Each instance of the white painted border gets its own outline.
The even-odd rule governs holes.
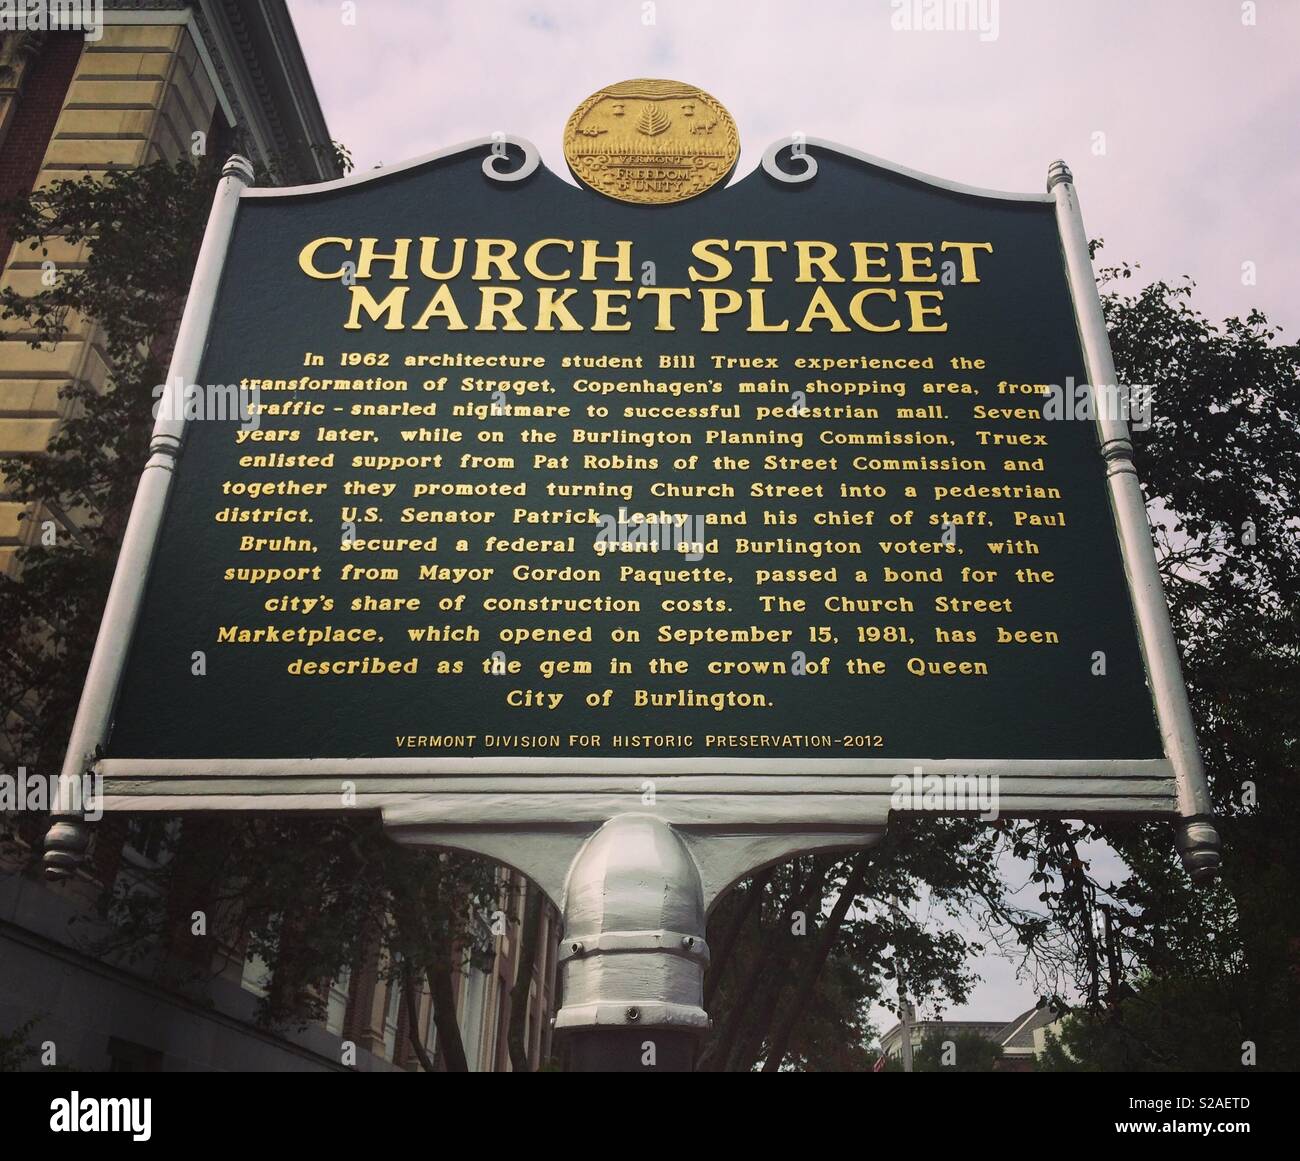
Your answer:
[[[404,161],[359,172],[332,181],[302,185],[245,189],[244,198],[277,198],[309,196],[358,186],[405,172],[504,140],[524,151],[526,175],[542,164],[539,150],[527,137],[504,135],[497,137],[479,137]],[[801,139],[802,144],[835,153],[938,189],[969,196],[1022,203],[1051,204],[1055,199],[1049,194],[1009,192],[963,184],[918,171],[822,138],[809,137]],[[816,160],[809,154],[803,154],[804,172],[792,175],[776,166],[776,156],[796,143],[792,138],[781,138],[767,147],[759,167],[722,191],[734,189],[762,171],[782,182],[796,184],[811,180],[816,174]]]
[[[840,155],[936,188],[964,195],[1006,201],[1050,204],[1054,200],[1051,194],[1007,192],[963,184],[918,171],[822,138],[800,136],[779,139],[768,146],[763,155],[760,168],[774,179],[787,184],[801,184],[812,180],[817,172],[816,157],[805,152],[794,154],[793,159],[803,163],[801,172],[791,173],[777,166],[777,156],[784,150],[810,146]]]
[[[925,774],[975,775],[992,774],[1031,778],[1170,778],[1174,770],[1168,759],[1064,759],[810,758],[626,757],[530,756],[519,754],[496,757],[434,756],[365,758],[100,759],[94,769],[109,776],[222,778],[268,775],[320,777],[450,775],[475,777],[521,775],[525,767],[547,774],[596,775],[687,774],[788,776],[794,773],[828,777],[887,778],[921,768]]]
[[[431,163],[478,151],[502,143],[515,146],[524,153],[523,163],[516,168],[500,170],[494,164],[499,158],[489,152],[482,166],[485,175],[495,180],[510,182],[522,181],[542,166],[540,152],[530,140],[519,136],[502,134],[475,138],[398,163],[359,172],[328,181],[294,186],[246,187],[241,194],[242,199],[275,199],[314,196],[356,187],[401,173],[415,170]]]

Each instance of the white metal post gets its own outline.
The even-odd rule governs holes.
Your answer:
[[[217,187],[171,359],[159,414],[154,426],[148,458],[139,481],[64,760],[59,797],[46,838],[44,860],[48,878],[66,878],[79,863],[90,835],[80,813],[80,783],[106,738],[125,661],[138,616],[184,434],[184,388],[196,381],[234,227],[241,191],[255,180],[252,164],[238,154],[227,160]]]
[[[615,815],[590,837],[573,861],[564,890],[564,931],[559,953],[563,977],[563,1005],[554,1021],[557,1032],[566,1033],[574,1071],[690,1071],[697,1039],[711,1025],[703,1006],[703,977],[710,957],[705,939],[705,904],[700,871],[680,834],[655,814]]]
[[[1100,452],[1106,462],[1108,488],[1139,631],[1139,637],[1165,752],[1174,771],[1180,819],[1176,843],[1189,874],[1197,882],[1212,880],[1219,866],[1219,837],[1212,818],[1212,806],[1152,540],[1127,422],[1119,414],[1109,414],[1096,395]],[[1047,187],[1056,202],[1056,214],[1089,382],[1093,388],[1118,385],[1114,364],[1072,173],[1062,160],[1049,166]]]

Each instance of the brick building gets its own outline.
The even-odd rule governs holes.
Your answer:
[[[196,145],[219,158],[235,150],[276,166],[287,184],[308,183],[340,176],[324,118],[284,1],[199,0],[190,4],[150,0],[108,0],[101,36],[58,30],[0,32],[0,199],[20,195],[62,178],[193,155]],[[328,1015],[320,1025],[275,1035],[252,1024],[256,998],[266,984],[264,966],[247,958],[245,948],[214,942],[210,983],[199,997],[164,987],[153,964],[112,963],[87,955],[70,932],[69,919],[87,919],[103,889],[151,865],[156,824],[109,817],[98,823],[85,867],[72,879],[55,885],[22,873],[41,832],[0,816],[0,1040],[33,1019],[28,1042],[56,1044],[59,1063],[96,1070],[201,1069],[321,1070],[342,1068],[344,1042],[355,1044],[357,1069],[418,1069],[405,1006],[383,976],[384,948],[371,945],[360,961],[328,985]],[[15,320],[0,321],[0,457],[41,454],[67,414],[59,390],[73,381],[102,389],[109,375],[104,343],[92,321],[73,317],[59,343],[34,348]],[[501,905],[513,918],[495,938],[491,971],[466,966],[455,976],[459,1022],[472,1071],[508,1070],[507,1034],[524,892],[518,875],[502,871]],[[527,1046],[533,1068],[549,1058],[556,972],[556,914],[546,905],[530,989]],[[15,549],[39,536],[42,520],[53,519],[75,534],[72,515],[55,511],[31,512],[0,494],[0,570],[16,574]],[[31,292],[40,290],[44,256],[0,238],[0,284]],[[437,1059],[428,993],[420,995],[417,1036]],[[83,247],[53,242],[47,257],[64,270],[84,261]]]

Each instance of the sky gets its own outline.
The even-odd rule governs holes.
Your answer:
[[[722,101],[738,123],[743,147],[736,179],[754,169],[768,143],[797,131],[835,141],[920,171],[995,190],[1042,191],[1050,161],[1063,157],[1073,169],[1089,235],[1105,239],[1105,259],[1141,263],[1146,277],[1197,280],[1196,303],[1214,320],[1260,306],[1293,342],[1300,324],[1300,233],[1295,228],[1300,191],[1300,2],[1283,0],[981,0],[987,31],[896,31],[902,0],[557,0],[288,0],[332,135],[350,148],[359,169],[397,162],[496,131],[527,137],[539,147],[547,167],[570,180],[561,150],[562,127],[575,106],[605,84],[640,76],[672,78],[698,86]],[[1243,284],[1243,263],[1254,263],[1253,284]]]
[[[967,184],[1010,191],[1042,191],[1049,163],[1063,157],[1074,172],[1088,234],[1105,239],[1104,261],[1140,263],[1145,278],[1196,279],[1195,303],[1214,320],[1260,307],[1295,342],[1300,323],[1300,61],[1300,1],[1281,0],[982,0],[977,30],[910,30],[895,27],[917,5],[894,0],[655,0],[349,0],[288,0],[332,136],[349,147],[359,170],[395,163],[499,130],[532,140],[549,168],[570,181],[561,150],[562,127],[577,104],[606,84],[635,77],[667,77],[700,87],[724,103],[738,124],[743,150],[734,181],[756,168],[767,144],[796,132],[829,139],[914,169]],[[983,980],[967,1005],[946,1012],[951,1019],[1011,1019],[1037,998],[1006,959],[987,957],[973,963]]]

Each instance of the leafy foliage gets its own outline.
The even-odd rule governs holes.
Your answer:
[[[0,291],[0,315],[17,322],[33,346],[60,341],[70,320],[80,315],[97,323],[96,342],[110,369],[103,389],[87,381],[69,382],[59,393],[69,419],[57,431],[46,455],[0,459],[9,499],[40,504],[59,523],[56,542],[19,549],[20,580],[0,576],[0,622],[7,626],[0,653],[0,721],[9,758],[43,772],[59,766],[138,475],[151,436],[154,387],[163,381],[171,342],[180,319],[219,171],[213,163],[184,161],[57,182],[4,209],[10,235],[44,258],[55,240],[72,247],[91,242],[84,267],[55,270],[53,283],[30,297],[9,286]]]
[[[1103,299],[1120,381],[1156,385],[1156,420],[1148,431],[1135,433],[1138,462],[1224,849],[1222,878],[1207,890],[1192,887],[1174,855],[1170,826],[1024,824],[1014,829],[1018,851],[1034,857],[1054,931],[1067,932],[1074,951],[1073,979],[1086,1002],[1061,1039],[1077,1066],[1156,1069],[1237,1068],[1252,1050],[1261,1069],[1294,1070],[1300,1063],[1294,1030],[1300,1025],[1300,860],[1294,837],[1300,822],[1297,740],[1300,736],[1300,552],[1296,515],[1300,488],[1300,349],[1277,341],[1279,332],[1258,310],[1215,327],[1190,305],[1195,284],[1154,282],[1134,294],[1123,291],[1137,268],[1124,265],[1102,269]],[[1130,871],[1120,883],[1098,882],[1083,851],[1099,841],[1114,847]]]
[[[930,1028],[913,1051],[913,1072],[992,1072],[1002,1057],[1000,1045],[972,1030],[945,1031]],[[903,1072],[902,1060],[891,1058],[882,1071],[888,1072]]]
[[[161,959],[159,970],[175,987],[203,989],[223,948],[238,948],[272,966],[271,984],[259,1005],[260,1019],[269,1026],[299,1025],[324,1019],[328,982],[381,947],[388,953],[381,966],[384,976],[419,987],[471,962],[483,969],[489,964],[493,938],[484,915],[498,906],[500,889],[495,868],[480,859],[395,845],[372,813],[346,812],[331,816],[237,814],[215,818],[190,815],[173,828],[149,867],[136,866],[116,878],[103,906],[108,926],[96,926],[89,946],[98,956]],[[194,932],[191,918],[200,911],[207,919],[202,934]]]
[[[23,1071],[25,1066],[37,1059],[41,1051],[29,1043],[29,1038],[33,1030],[40,1021],[40,1016],[33,1016],[8,1032],[0,1033],[0,1073]]]
[[[868,1071],[876,1056],[869,1010],[875,1003],[897,1010],[901,992],[913,1003],[939,1008],[967,1001],[975,980],[968,961],[986,946],[955,929],[952,919],[977,915],[990,929],[995,920],[1006,928],[1031,934],[1042,922],[1009,904],[998,862],[1000,833],[972,820],[908,816],[895,819],[857,881],[852,883],[853,903],[836,931],[823,967],[816,956],[819,938],[829,926],[833,905],[853,876],[854,861],[809,855],[756,878],[721,901],[710,922],[709,946],[721,949],[738,916],[744,921],[733,954],[709,969],[719,976],[709,1007],[715,1030],[703,1053],[703,1067],[716,1071],[748,1071],[760,1066],[812,1071]],[[799,983],[811,972],[820,972],[811,995],[795,1014],[794,1030],[780,1062],[770,1058],[774,1032],[792,1004],[801,1005]],[[747,891],[760,890],[761,904],[747,910]],[[794,912],[803,912],[804,926],[794,924]]]
[[[1104,1011],[1077,1011],[1065,1019],[1059,1035],[1048,1030],[1046,1049],[1035,1065],[1039,1071],[1131,1072],[1163,1073],[1179,1071],[1210,1072],[1245,1071],[1244,1032],[1235,980],[1207,980],[1183,976],[1144,979]]]

